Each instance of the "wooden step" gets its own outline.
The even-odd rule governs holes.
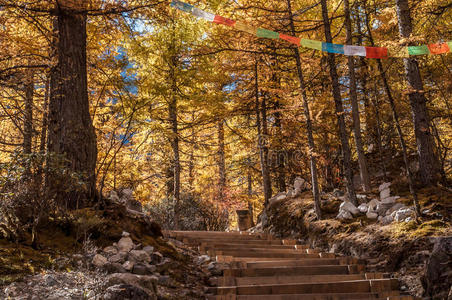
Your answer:
[[[209,300],[350,300],[396,300],[415,300],[415,298],[410,296],[399,296],[399,293],[396,291],[389,291],[391,292],[371,293],[338,293],[316,294],[296,294],[274,295],[208,295],[207,298]]]
[[[383,273],[375,273],[373,274],[340,274],[332,275],[334,274],[322,275],[282,275],[266,276],[244,277],[225,277],[219,278],[218,282],[218,286],[235,286],[269,284],[281,284],[304,283],[320,283],[333,282],[352,281],[370,279],[369,276],[373,279],[383,279]]]
[[[397,279],[376,279],[374,280],[362,280],[339,282],[317,283],[306,283],[284,284],[271,284],[267,285],[263,284],[257,285],[238,286],[230,287],[213,287],[208,290],[209,293],[219,295],[250,295],[293,294],[338,293],[346,293],[352,291],[355,293],[366,293],[390,291],[396,290],[399,285]]]
[[[200,246],[200,250],[207,249],[245,249],[250,248],[273,249],[295,249],[300,250],[305,249],[309,249],[309,245],[286,245],[278,244],[260,243],[253,244],[249,243],[247,244],[238,242],[234,243],[235,242],[225,243],[220,243],[213,241],[209,243],[202,242]],[[273,242],[277,242],[276,240]]]
[[[306,265],[308,266],[300,266],[296,267],[292,266],[281,267],[261,268],[241,268],[225,269],[223,275],[231,277],[252,277],[275,276],[277,275],[282,276],[312,275],[323,275],[346,274],[357,274],[361,266],[357,265],[328,265],[312,266]]]
[[[303,259],[316,258],[320,258],[319,253],[314,253],[310,254],[304,253],[300,251],[291,251],[293,250],[285,251],[274,251],[256,250],[245,249],[241,250],[208,250],[207,252],[211,257],[218,255],[231,256],[238,257],[273,258],[290,258]]]

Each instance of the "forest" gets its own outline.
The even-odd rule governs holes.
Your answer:
[[[56,263],[62,253],[91,252],[131,235],[134,242],[152,246],[176,262],[182,245],[168,246],[162,237],[169,230],[202,231],[225,231],[246,230],[269,233],[282,238],[340,240],[338,234],[365,232],[371,237],[384,226],[389,241],[401,240],[421,251],[432,247],[418,244],[431,238],[448,237],[445,255],[451,259],[452,165],[452,3],[447,0],[317,0],[281,1],[241,0],[174,1],[162,0],[0,0],[0,288],[28,275],[50,268],[66,270],[75,262]],[[450,272],[442,272],[442,288],[452,296]],[[426,296],[431,286],[418,287],[408,286],[411,295]],[[55,299],[124,299],[128,297],[80,298],[59,294]],[[200,295],[182,296],[173,291],[174,299],[203,299]],[[244,225],[240,212],[246,215],[248,226]],[[1,297],[16,299],[5,291]],[[390,271],[399,271],[399,261]]]

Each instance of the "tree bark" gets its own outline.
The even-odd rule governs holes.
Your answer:
[[[332,91],[335,104],[335,108],[337,117],[342,150],[347,192],[350,200],[353,204],[357,205],[357,202],[355,190],[353,182],[353,172],[351,164],[351,154],[345,121],[343,105],[340,91],[340,87],[336,64],[335,55],[332,53],[328,53],[328,62],[332,84]],[[328,9],[326,0],[321,0],[322,12],[326,42],[331,43],[333,42],[328,14]]]
[[[258,79],[258,60],[256,59],[254,71],[255,79],[255,94],[256,124],[258,135],[258,143],[260,158],[261,170],[263,183],[264,197],[264,206],[267,206],[272,194],[270,176],[268,168],[268,149],[266,146],[268,136],[266,134],[266,128],[264,118],[266,119],[266,115],[265,110],[260,108],[259,90]],[[263,119],[261,124],[261,113],[264,112],[262,119]],[[265,100],[263,100],[262,106],[265,106]]]
[[[348,61],[350,100],[351,100],[353,123],[353,127],[355,143],[357,150],[358,159],[360,174],[360,178],[362,187],[365,192],[369,192],[371,190],[367,164],[367,160],[364,152],[361,131],[360,113],[359,109],[357,91],[354,56],[348,56]],[[345,21],[347,45],[353,45],[352,36],[352,28],[350,12],[350,6],[348,0],[344,0]]]
[[[26,154],[32,154],[33,125],[33,108],[34,86],[34,72],[31,70],[29,70],[26,75],[25,82],[25,102],[23,132],[24,132],[23,137],[23,152]]]
[[[299,50],[297,47],[292,47],[295,60],[297,68],[298,80],[299,78],[300,92],[302,97],[304,114],[305,114],[307,135],[309,150],[311,176],[312,190],[316,215],[319,220],[322,218],[321,207],[318,183],[318,174],[316,158],[315,153],[315,144],[313,134],[312,121],[310,115],[309,105],[307,97],[305,84],[303,72],[301,62]],[[287,6],[289,17],[290,27],[292,35],[296,35],[291,4],[291,0],[287,0]]]
[[[72,1],[73,6],[69,7],[62,4],[58,7],[58,12],[55,31],[57,40],[55,50],[58,64],[51,70],[51,85],[49,109],[49,127],[48,152],[62,154],[68,160],[67,167],[74,172],[84,174],[87,190],[83,192],[70,191],[60,193],[60,198],[65,200],[68,208],[75,208],[87,205],[89,200],[96,198],[96,182],[95,169],[97,157],[97,146],[95,130],[90,115],[87,85],[86,24],[86,15],[77,11],[77,6],[83,6],[83,0]],[[51,186],[53,180],[49,178],[49,183]]]
[[[218,162],[219,180],[218,185],[219,183],[219,193],[220,201],[224,200],[225,197],[226,181],[225,156],[224,130],[224,127],[223,120],[222,120],[218,122],[218,153],[217,151],[218,158]]]
[[[411,108],[420,166],[419,171],[421,181],[425,185],[436,184],[439,178],[439,161],[435,149],[431,132],[431,127],[429,115],[427,107],[427,100],[424,93],[424,89],[418,63],[415,58],[404,58],[405,75],[408,85],[409,93],[408,95]],[[399,26],[399,33],[402,38],[410,38],[412,31],[412,24],[410,10],[408,0],[396,0],[397,13]]]
[[[177,89],[174,74],[172,74],[173,80],[173,94],[168,108],[169,110],[169,118],[172,135],[171,138],[171,144],[173,155],[172,165],[174,185],[173,194],[174,199],[175,203],[174,210],[174,223],[175,229],[179,229],[180,211],[180,177],[181,167],[180,163],[179,142],[177,113],[177,99],[175,95]]]

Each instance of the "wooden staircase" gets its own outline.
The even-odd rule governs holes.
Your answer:
[[[295,240],[286,240],[276,239],[266,234],[251,234],[244,232],[211,232],[189,231],[166,231],[165,235],[183,242],[198,249],[202,254],[206,254],[220,262],[227,263],[231,266],[223,271],[223,277],[218,279],[217,286],[208,289],[207,300],[332,300],[365,299],[409,300],[416,299],[410,296],[401,296],[399,290],[399,284],[397,279],[389,278],[388,274],[376,273],[367,273],[364,261],[350,257],[339,257],[332,253],[323,253],[304,245],[297,244]]]

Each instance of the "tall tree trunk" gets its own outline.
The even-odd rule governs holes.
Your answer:
[[[195,128],[196,127],[192,126],[191,131],[191,139],[190,143],[191,143],[190,147],[191,147],[190,151],[189,162],[188,168],[189,174],[188,182],[190,191],[193,191],[194,187],[194,173],[195,161],[194,154],[196,138],[195,135]],[[192,113],[192,122],[196,121],[195,120],[195,115],[193,111]]]
[[[50,78],[47,78],[46,80],[44,96],[43,111],[42,124],[40,138],[40,149],[39,147],[40,152],[44,152],[46,148],[47,133],[48,121],[48,105],[49,101],[50,83]]]
[[[419,170],[422,183],[426,185],[437,183],[439,171],[439,161],[435,151],[431,129],[429,114],[426,104],[427,100],[424,93],[424,89],[418,63],[415,58],[404,58],[405,74],[409,87],[409,93],[408,95],[412,112],[412,116],[419,158],[420,169]],[[397,12],[399,27],[399,33],[402,38],[410,38],[412,31],[412,26],[410,10],[408,0],[396,0]]]
[[[248,183],[247,194],[249,198],[250,199],[251,199],[253,191],[252,188],[252,179],[251,168],[249,165],[247,172],[247,181]],[[254,214],[253,205],[251,201],[248,201],[248,209],[251,217],[252,223],[253,227],[254,225]],[[251,158],[250,160],[250,165],[251,163]]]
[[[299,78],[300,92],[302,97],[304,114],[305,115],[306,123],[307,136],[309,149],[310,165],[311,175],[312,191],[314,199],[315,209],[316,215],[319,220],[322,218],[321,207],[318,183],[318,174],[316,158],[315,151],[315,144],[313,134],[312,121],[310,115],[309,105],[306,90],[299,50],[297,47],[292,47],[295,60],[297,68],[298,80]],[[287,0],[287,6],[289,17],[290,26],[291,34],[295,36],[296,35],[291,4],[291,0]]]
[[[278,189],[280,193],[286,191],[286,180],[285,165],[285,161],[284,156],[281,157],[278,152],[277,155],[276,160],[277,166]],[[281,113],[279,112],[280,106],[280,102],[278,98],[275,101],[275,111],[273,115],[275,120],[274,124],[276,128],[280,146],[282,143],[282,134]],[[283,147],[278,148],[284,151]]]
[[[358,205],[353,181],[353,172],[351,162],[351,154],[345,121],[343,105],[340,91],[340,87],[335,58],[335,54],[331,53],[328,53],[328,61],[331,79],[332,81],[332,91],[335,104],[335,108],[337,117],[342,150],[347,192],[350,200],[353,204]],[[331,43],[333,42],[328,14],[328,9],[326,0],[321,0],[322,12],[326,42]]]
[[[354,137],[357,150],[358,159],[360,174],[360,178],[362,187],[365,192],[370,192],[370,181],[368,172],[367,161],[363,147],[361,131],[360,114],[358,102],[356,78],[354,56],[348,56],[348,64],[350,91],[350,97],[352,109],[353,125]],[[344,0],[345,21],[347,45],[353,45],[352,36],[352,28],[350,12],[350,6],[348,0]]]
[[[51,87],[49,109],[49,128],[48,151],[52,153],[63,154],[68,161],[67,167],[76,172],[84,174],[87,188],[86,192],[69,191],[60,193],[60,198],[65,200],[69,209],[87,205],[87,200],[96,198],[96,182],[95,169],[97,157],[97,146],[95,130],[90,116],[87,86],[86,23],[86,14],[76,11],[85,5],[83,0],[71,1],[71,6],[66,6],[61,2],[59,6],[55,31],[57,36],[56,48],[57,64],[51,71]],[[52,185],[52,178],[48,183]]]
[[[259,93],[258,76],[258,61],[256,57],[255,67],[254,69],[255,81],[255,94],[256,124],[258,135],[258,143],[262,176],[263,183],[264,197],[264,206],[267,206],[272,193],[271,189],[271,185],[270,176],[268,168],[268,150],[266,146],[268,136],[265,135],[266,129],[264,125],[264,119],[261,125],[261,112],[266,110],[261,110],[260,105]],[[264,100],[262,105],[263,107],[265,104]],[[262,117],[266,118],[266,115]]]
[[[178,116],[177,105],[177,99],[175,94],[177,90],[175,79],[175,74],[172,74],[173,82],[173,94],[171,100],[169,104],[169,118],[172,135],[171,138],[171,145],[173,154],[172,167],[174,184],[173,189],[173,195],[175,203],[174,210],[174,223],[175,229],[180,229],[180,223],[179,225],[180,217],[180,176],[181,168],[180,161],[179,144],[178,125],[177,114]],[[173,73],[176,70],[172,69]],[[176,59],[174,57],[173,61]]]
[[[25,102],[23,132],[24,132],[23,137],[23,152],[26,154],[31,154],[32,150],[33,128],[33,108],[34,86],[34,72],[31,70],[27,72],[25,82],[25,98],[24,96]]]
[[[406,144],[400,124],[398,114],[395,105],[395,103],[390,86],[385,74],[382,62],[378,58],[377,63],[378,69],[383,82],[384,88],[387,95],[388,101],[390,105],[394,122],[396,126],[397,133],[399,138],[400,145],[402,149],[402,153],[408,179],[409,189],[412,196],[416,214],[417,218],[421,216],[420,206],[417,195],[414,185],[413,175],[410,169],[407,152],[407,148]],[[375,46],[370,25],[368,12],[367,11],[366,2],[364,2],[366,15],[366,25],[370,42],[372,46]]]
[[[219,193],[220,201],[224,200],[225,197],[226,181],[225,156],[225,151],[224,132],[224,128],[223,119],[218,122],[218,153],[217,151],[218,158],[219,183],[218,181],[219,188]]]

